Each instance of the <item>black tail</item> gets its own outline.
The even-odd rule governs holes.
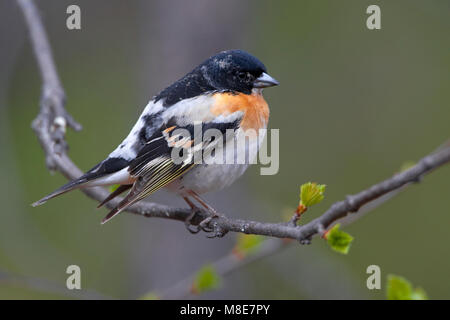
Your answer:
[[[35,207],[43,204],[49,200],[53,198],[80,187],[86,183],[90,181],[86,176],[87,175],[83,175],[83,176],[77,179],[71,181],[56,190],[39,200],[31,204],[34,208]]]
[[[124,168],[128,165],[129,161],[122,158],[107,158],[95,166],[84,174],[79,178],[71,181],[61,187],[43,198],[33,203],[32,206],[34,207],[38,206],[55,197],[75,189],[83,187],[89,182],[116,172]]]

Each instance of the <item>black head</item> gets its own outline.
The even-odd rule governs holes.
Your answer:
[[[217,90],[228,90],[250,94],[253,88],[260,88],[277,85],[277,81],[267,75],[267,70],[263,63],[253,56],[246,52],[241,50],[228,50],[213,56],[208,59],[198,67],[204,78]]]
[[[261,89],[267,87],[278,85],[278,82],[267,74],[267,70],[263,63],[253,56],[246,52],[241,50],[227,50],[219,53],[209,58],[181,79],[161,92],[154,100],[164,99],[164,105],[171,105],[181,100],[197,96],[206,92],[221,91],[226,91],[249,94],[256,88]]]

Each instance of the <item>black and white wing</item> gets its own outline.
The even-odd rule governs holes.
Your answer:
[[[233,129],[233,133],[238,128],[243,115],[239,111],[226,117],[223,116],[217,117],[210,121],[200,123],[202,129],[197,131],[193,125],[179,125],[176,120],[172,118],[156,130],[145,146],[140,149],[135,159],[130,162],[128,169],[130,175],[136,179],[130,191],[124,199],[102,220],[103,224],[125,209],[135,203],[143,199],[178,178],[197,165],[194,161],[194,152],[203,152],[209,150],[221,140],[223,144],[224,140],[208,139],[203,140],[203,134],[209,129],[216,129],[225,137],[228,129]],[[202,132],[202,136],[199,136],[198,131]]]

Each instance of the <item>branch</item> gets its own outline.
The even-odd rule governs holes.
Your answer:
[[[45,153],[47,167],[51,170],[56,170],[60,172],[68,179],[76,179],[83,173],[72,161],[67,155],[67,145],[65,141],[66,124],[77,131],[81,130],[81,125],[76,122],[65,109],[65,94],[56,69],[46,32],[43,26],[38,10],[32,0],[18,0],[18,3],[22,10],[30,35],[33,51],[38,64],[43,84],[42,87],[42,94],[40,102],[40,112],[32,124],[32,126]],[[187,209],[175,209],[162,205],[151,203],[134,205],[129,211],[135,213],[140,214],[174,218],[180,220],[188,216],[191,212]],[[109,194],[104,188],[92,188],[82,190],[86,195],[95,200],[100,202]],[[107,206],[111,208],[117,204],[121,200],[116,200]]]
[[[224,277],[247,266],[248,265],[271,256],[291,246],[295,242],[287,239],[278,239],[270,238],[263,241],[257,251],[253,253],[247,254],[243,257],[239,256],[232,250],[224,256],[217,259],[211,265],[220,277]],[[159,299],[182,299],[187,298],[193,294],[192,288],[196,276],[196,272],[177,282],[173,285],[160,291],[152,291],[140,296],[142,298],[153,297]],[[358,215],[354,215],[340,221],[341,225],[345,225],[353,222],[357,219],[369,212],[377,208],[404,190],[409,185],[406,185],[401,188],[396,189],[389,193],[384,195],[360,208]]]
[[[52,170],[57,170],[69,179],[78,178],[82,173],[67,155],[67,145],[65,141],[65,134],[66,124],[76,130],[80,130],[81,126],[73,120],[64,107],[65,101],[63,89],[56,71],[47,37],[38,12],[33,2],[28,0],[18,0],[23,12],[30,32],[34,53],[38,62],[43,84],[40,111],[32,126],[46,155],[47,166]],[[380,197],[411,183],[419,181],[426,174],[450,161],[450,147],[448,146],[441,150],[425,157],[413,167],[354,195],[347,196],[345,200],[333,204],[324,214],[304,226],[297,226],[291,223],[267,223],[237,219],[231,219],[221,215],[212,219],[206,226],[214,230],[215,235],[222,236],[230,231],[274,237],[295,239],[303,243],[309,243],[313,235],[322,233],[333,223],[351,213],[357,213],[360,208]],[[127,209],[126,211],[148,217],[165,218],[184,222],[192,213],[190,209],[174,208],[150,202],[140,202]],[[100,202],[109,194],[104,188],[81,189],[89,197]],[[208,218],[209,213],[199,210],[192,221],[193,226]],[[116,206],[121,199],[116,199],[107,204],[109,208]]]

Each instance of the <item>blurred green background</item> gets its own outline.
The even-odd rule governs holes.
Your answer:
[[[328,184],[325,201],[306,213],[305,222],[319,215],[334,202],[393,174],[406,161],[419,159],[450,138],[450,2],[446,0],[420,1],[237,1],[141,1],[37,1],[49,36],[58,69],[67,94],[67,110],[85,127],[79,134],[69,131],[70,157],[83,169],[88,169],[106,156],[125,136],[150,98],[210,55],[225,49],[242,48],[260,58],[281,85],[265,92],[271,111],[270,128],[280,128],[280,172],[273,176],[260,176],[258,166],[253,167],[234,187],[205,197],[219,210],[230,216],[265,221],[281,221],[283,212],[297,205],[299,185],[310,180]],[[71,298],[64,293],[48,289],[48,284],[65,287],[67,265],[76,264],[82,268],[82,288],[113,298],[136,298],[150,291],[164,290],[196,271],[203,265],[228,253],[235,244],[236,234],[213,240],[188,234],[181,223],[123,214],[104,226],[99,224],[106,211],[95,209],[96,204],[79,192],[70,193],[38,208],[31,208],[29,204],[66,182],[60,174],[50,175],[44,164],[44,156],[30,125],[38,110],[41,83],[21,12],[14,1],[1,1],[0,6],[0,152],[1,196],[0,231],[0,298]],[[310,246],[292,246],[286,250],[242,269],[225,278],[220,289],[206,293],[200,298],[351,299],[381,299],[385,297],[385,280],[388,273],[400,274],[424,288],[432,299],[450,299],[450,248],[447,234],[450,223],[450,166],[445,166],[345,229],[356,238],[347,257],[331,251],[323,240],[316,238]],[[381,6],[382,30],[371,31],[366,28],[366,9],[371,3]],[[369,291],[366,287],[366,267],[379,264],[382,274],[382,290]],[[66,28],[66,9],[69,4],[80,5],[82,30],[71,31]],[[184,205],[180,200],[159,191],[151,200],[176,206]],[[10,281],[4,273],[21,276],[23,281]]]

